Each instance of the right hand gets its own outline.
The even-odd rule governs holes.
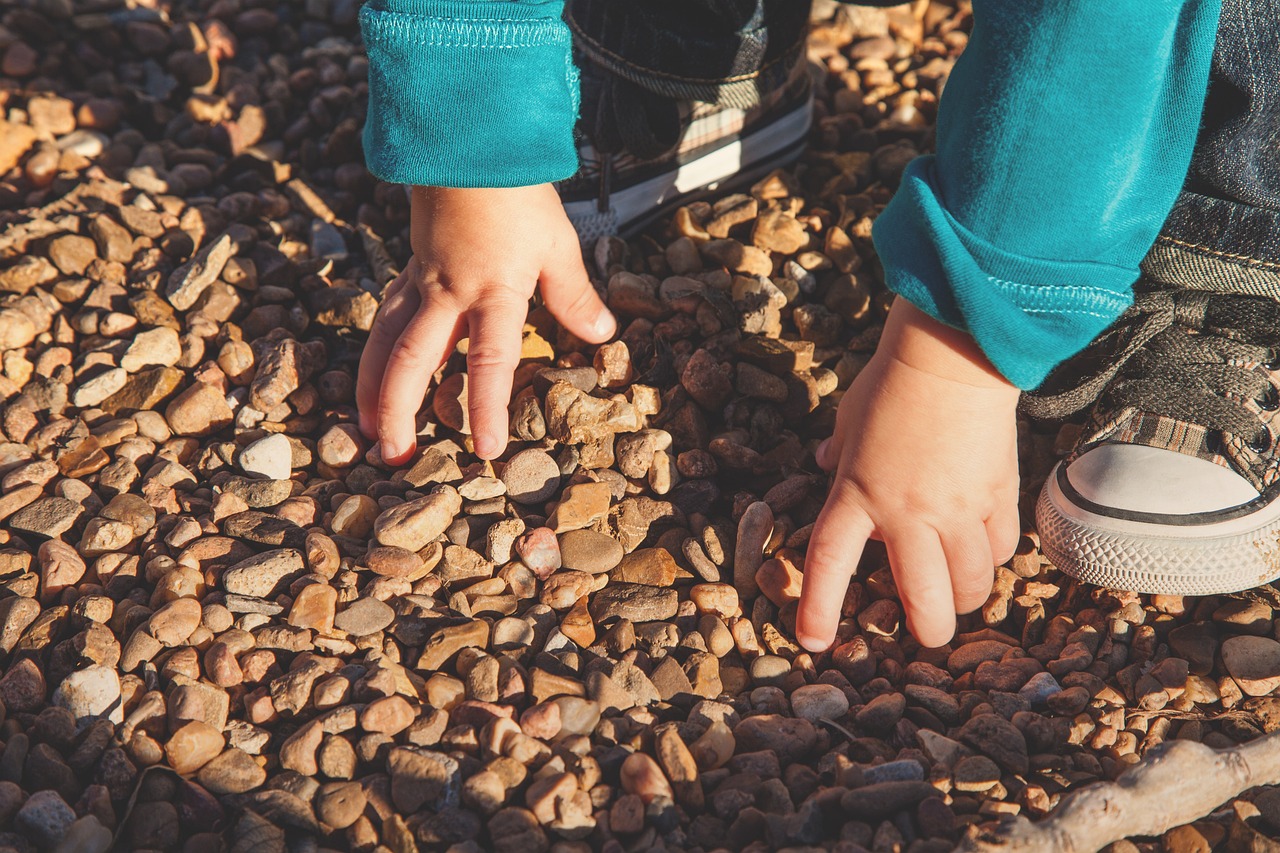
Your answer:
[[[476,455],[489,460],[501,455],[507,443],[513,375],[520,357],[523,324],[535,286],[540,286],[547,308],[567,330],[589,343],[602,343],[613,336],[618,324],[592,288],[583,265],[577,236],[552,185],[491,189],[413,188],[410,226],[413,256],[407,268],[386,290],[360,362],[357,389],[360,430],[368,437],[380,440],[382,458],[393,465],[405,462],[416,448],[416,417],[432,378],[463,335],[471,338],[467,356],[469,413]]]

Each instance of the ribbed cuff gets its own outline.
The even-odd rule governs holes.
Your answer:
[[[952,327],[969,333],[1000,374],[1024,391],[1039,386],[1054,367],[1083,349],[1133,302],[1132,287],[1140,271],[1105,264],[1032,258],[1005,251],[972,234],[946,211],[935,190],[931,174],[934,157],[926,155],[908,165],[897,193],[874,223],[873,236],[889,288],[931,316]]]
[[[534,185],[569,178],[579,168],[573,132],[579,105],[578,73],[571,59],[570,32],[560,17],[563,3],[465,2],[454,0],[374,0],[361,9],[360,21],[369,59],[369,105],[363,143],[369,170],[381,180],[414,185],[456,187],[506,187]]]

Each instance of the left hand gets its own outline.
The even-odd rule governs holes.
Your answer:
[[[1015,411],[1020,391],[997,373],[968,336],[940,324],[900,298],[892,309],[878,351],[840,401],[836,431],[818,450],[819,465],[835,472],[835,479],[808,546],[796,628],[800,644],[814,652],[828,648],[834,639],[846,590],[868,538],[885,542],[909,629],[923,646],[936,647],[952,640],[958,614],[981,608],[991,592],[995,566],[1011,558],[1020,535]]]

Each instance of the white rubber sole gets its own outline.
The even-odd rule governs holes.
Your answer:
[[[1248,515],[1209,524],[1178,525],[1126,520],[1100,515],[1077,505],[1059,486],[1057,466],[1049,477],[1037,503],[1036,518],[1043,553],[1058,569],[1075,578],[1095,585],[1144,593],[1197,596],[1238,592],[1280,579],[1280,499]]]
[[[812,123],[812,105],[811,100],[790,113],[750,134],[671,171],[610,194],[610,210],[601,212],[595,199],[564,203],[566,214],[584,241],[611,234],[627,235],[649,223],[671,205],[691,199],[696,193],[718,190],[727,181],[755,179],[796,158]]]

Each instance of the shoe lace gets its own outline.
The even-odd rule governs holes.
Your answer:
[[[1269,450],[1275,438],[1260,413],[1274,411],[1280,404],[1271,374],[1280,368],[1280,302],[1265,298],[1184,290],[1152,290],[1137,293],[1133,306],[1089,348],[1089,356],[1102,359],[1103,367],[1058,391],[1055,376],[1035,393],[1024,395],[1021,408],[1029,416],[1046,419],[1064,419],[1097,402],[1102,411],[1138,410],[1204,426],[1220,439],[1223,434],[1240,437],[1259,453]]]

